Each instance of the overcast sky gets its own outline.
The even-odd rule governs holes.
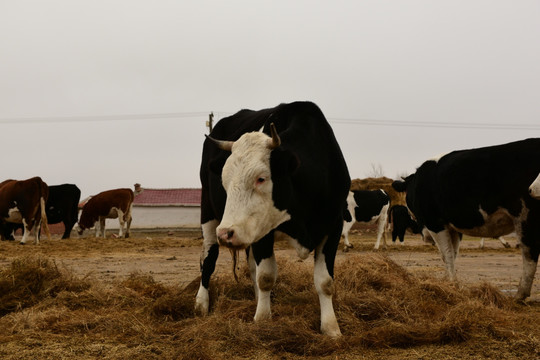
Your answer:
[[[540,1],[450,0],[297,1],[293,0],[252,1],[78,0],[0,0],[0,179],[25,179],[39,174],[49,185],[75,182],[86,196],[106,190],[141,183],[145,188],[200,187],[198,174],[208,112],[214,111],[217,120],[243,108],[262,109],[297,100],[309,100],[318,104],[334,129],[353,178],[370,176],[375,166],[391,177],[413,172],[426,159],[452,150],[498,144],[540,135]]]

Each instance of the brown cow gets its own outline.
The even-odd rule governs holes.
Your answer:
[[[126,225],[125,238],[129,238],[129,232],[132,219],[131,213],[134,194],[132,190],[127,188],[122,188],[102,192],[90,198],[83,207],[79,221],[76,228],[80,236],[83,231],[96,225],[96,238],[101,233],[105,239],[105,218],[118,218],[120,227],[118,237],[124,236],[124,225]]]
[[[28,239],[30,233],[34,230],[35,239],[35,243],[39,245],[39,231],[42,221],[48,238],[50,239],[50,234],[47,222],[47,217],[45,211],[45,206],[49,193],[48,185],[39,177],[34,177],[29,179],[20,181],[11,179],[0,183],[0,225],[7,223],[14,223],[23,224],[24,231],[20,244],[25,244]]]

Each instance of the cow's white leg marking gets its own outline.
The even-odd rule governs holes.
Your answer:
[[[448,230],[443,230],[437,233],[430,231],[429,232],[434,240],[439,250],[446,267],[447,272],[450,280],[456,280],[455,261],[458,254],[459,246],[459,233],[455,232],[451,232]]]
[[[315,250],[314,278],[314,282],[319,298],[321,310],[321,332],[326,335],[333,337],[337,337],[341,335],[338,323],[335,314],[332,301],[332,297],[334,292],[334,280],[330,275],[327,268],[324,254],[322,251],[326,242],[326,238]]]
[[[509,248],[510,246],[510,245],[503,237],[499,237],[499,240],[505,248]]]
[[[119,222],[119,232],[118,236],[121,237],[123,237],[124,233],[124,225],[125,227],[124,215],[123,211],[119,209],[117,209],[117,213]]]
[[[208,255],[211,246],[217,244],[216,228],[220,223],[216,220],[212,220],[202,224],[203,242],[203,250],[201,256],[201,265]],[[196,296],[195,305],[195,311],[202,315],[207,315],[209,308],[209,296],[208,289],[204,287],[201,280],[200,286]]]
[[[271,303],[270,299],[271,291],[275,283],[277,276],[277,266],[274,253],[272,256],[262,260],[256,267],[256,281],[258,290],[257,305],[256,313],[253,320],[258,321],[271,318]]]
[[[347,249],[352,247],[352,246],[349,241],[349,234],[350,230],[354,224],[355,222],[354,218],[351,222],[344,221],[342,232],[342,235],[344,239],[344,250],[346,251]]]
[[[530,254],[530,248],[522,243],[521,244],[522,257],[523,261],[522,276],[519,283],[518,290],[516,295],[516,299],[522,300],[530,296],[532,286],[535,274],[537,267],[537,262],[533,261]]]
[[[22,221],[23,227],[23,236],[20,242],[20,244],[25,244],[29,236],[30,230],[29,228],[28,230],[28,225],[25,219],[23,217]]]
[[[381,237],[383,238],[383,245],[385,249],[387,247],[386,238],[386,231],[385,231],[388,219],[388,209],[389,205],[388,204],[384,206],[383,206],[381,211],[378,217],[378,223],[377,238],[376,243],[374,247],[375,251],[379,249]]]

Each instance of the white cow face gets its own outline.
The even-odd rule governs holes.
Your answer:
[[[284,210],[280,210],[275,207],[272,197],[273,185],[270,166],[270,154],[273,148],[279,146],[279,138],[274,130],[273,132],[277,139],[260,132],[246,133],[233,143],[229,143],[232,152],[225,163],[222,172],[222,183],[227,195],[227,199],[222,220],[216,231],[219,243],[230,248],[241,249],[247,247],[261,238],[282,223],[290,219],[290,215]]]
[[[532,197],[540,200],[540,173],[538,176],[530,186],[529,188],[529,192],[531,196]]]

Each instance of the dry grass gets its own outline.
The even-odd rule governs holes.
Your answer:
[[[33,359],[37,358],[72,359],[213,359],[236,358],[279,359],[301,358],[354,359],[461,358],[536,359],[540,354],[540,304],[518,305],[488,284],[463,287],[431,278],[415,276],[383,255],[373,254],[351,254],[336,270],[335,309],[344,336],[335,341],[319,334],[319,306],[312,279],[312,262],[278,261],[280,272],[273,294],[273,319],[256,324],[251,320],[255,310],[254,292],[247,271],[242,272],[238,283],[234,282],[231,274],[221,274],[211,283],[212,313],[203,318],[193,316],[194,298],[198,284],[197,278],[185,289],[160,284],[147,274],[134,273],[123,281],[107,285],[89,277],[77,278],[68,270],[43,257],[19,257],[0,273],[0,359]]]

